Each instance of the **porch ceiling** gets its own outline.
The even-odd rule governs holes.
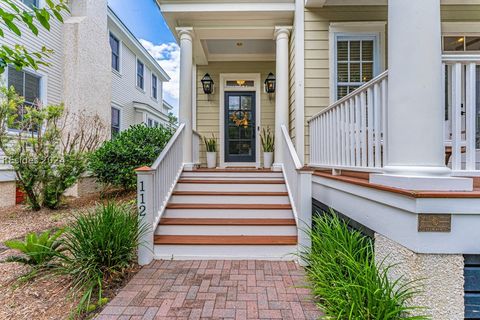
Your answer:
[[[289,26],[293,24],[293,20],[295,8],[294,0],[247,1],[243,0],[228,1],[213,0],[209,1],[189,0],[157,0],[163,15],[170,28],[177,37],[175,30],[178,27],[194,27],[194,55],[195,63],[199,65],[208,64],[209,61],[263,61],[274,60],[275,56],[274,31],[275,26]]]

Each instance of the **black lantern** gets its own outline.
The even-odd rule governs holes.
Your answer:
[[[204,93],[209,95],[214,93],[214,82],[210,75],[207,72],[201,80],[203,88]]]
[[[275,93],[276,79],[273,73],[270,72],[267,77],[264,83],[265,88],[265,92],[270,94]]]

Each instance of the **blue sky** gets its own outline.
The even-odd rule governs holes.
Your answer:
[[[123,22],[147,49],[169,75],[172,78],[170,82],[164,84],[164,99],[173,105],[176,113],[178,109],[178,73],[180,52],[173,36],[163,18],[159,9],[154,0],[108,0],[109,5],[112,9],[120,18]]]

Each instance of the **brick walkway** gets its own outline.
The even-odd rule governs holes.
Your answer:
[[[310,291],[304,287],[304,271],[293,262],[251,261],[156,261],[141,270],[119,293],[106,307],[96,319],[100,320],[115,319],[229,319],[317,319],[321,314],[311,300]]]

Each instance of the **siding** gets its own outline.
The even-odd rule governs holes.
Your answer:
[[[220,73],[260,73],[261,89],[261,124],[262,128],[269,126],[274,131],[275,113],[275,100],[269,98],[263,89],[263,82],[269,72],[275,72],[275,62],[210,62],[207,66],[197,66],[197,77],[196,81],[197,87],[197,123],[197,131],[200,135],[210,137],[212,133],[219,139],[219,125],[220,121],[219,116],[220,112],[219,108],[220,100]],[[213,80],[216,86],[214,94],[208,100],[207,95],[204,94],[200,80],[206,73],[209,73]],[[206,164],[205,146],[201,142],[200,155],[200,160],[202,165]]]
[[[313,9],[305,9],[305,125],[305,160],[307,164],[309,160],[309,147],[310,143],[308,125],[308,121],[311,117],[325,108],[328,107],[330,99],[329,95],[330,89],[329,80],[329,26],[331,22],[364,21],[387,21],[387,6],[336,6]],[[442,6],[442,21],[480,21],[480,5],[472,6]]]
[[[159,112],[163,112],[163,98],[161,75],[156,73],[158,84],[158,100],[152,99],[152,74],[153,66],[151,66],[143,53],[132,45],[125,34],[119,29],[113,21],[109,18],[108,25],[109,30],[114,36],[118,38],[121,44],[120,55],[120,73],[112,69],[112,105],[121,108],[121,129],[124,130],[130,126],[145,121],[140,113],[134,109],[134,101],[143,104],[148,105]],[[144,87],[144,91],[136,87],[136,66],[137,56],[144,64],[145,68]],[[162,123],[165,121],[153,115],[148,116]]]
[[[56,20],[52,18],[51,23],[51,30],[47,31],[38,25],[39,33],[38,37],[32,34],[28,28],[19,24],[18,25],[22,33],[22,37],[19,37],[5,28],[3,28],[5,34],[5,38],[0,38],[0,44],[4,45],[13,46],[18,44],[26,47],[29,52],[41,51],[42,45],[55,51],[50,57],[44,60],[50,66],[40,66],[38,71],[33,71],[43,76],[42,81],[42,90],[45,95],[42,102],[49,104],[60,104],[63,100],[62,80],[63,68],[63,31],[62,24]],[[11,12],[9,6],[2,1],[0,6],[3,10]],[[14,0],[17,5],[27,9],[20,1]],[[68,15],[64,13],[64,18]]]

